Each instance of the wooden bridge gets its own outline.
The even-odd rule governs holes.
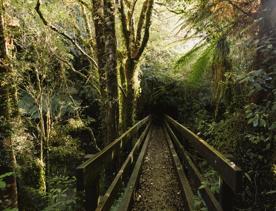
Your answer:
[[[235,200],[236,194],[240,192],[242,188],[242,176],[241,169],[222,154],[207,143],[191,131],[179,123],[169,116],[164,116],[164,120],[160,121],[164,137],[168,146],[173,164],[177,177],[182,200],[184,205],[183,211],[188,211],[195,210],[194,205],[194,195],[199,194],[204,202],[204,204],[209,211],[233,211],[235,206]],[[152,118],[148,116],[133,126],[120,137],[106,147],[99,153],[94,155],[78,167],[78,183],[77,188],[79,193],[84,194],[84,206],[87,211],[94,210],[115,210],[122,211],[131,210],[134,206],[134,196],[138,185],[142,167],[149,143],[155,139],[154,133],[157,127],[153,123]],[[214,195],[207,186],[202,185],[204,182],[203,177],[193,158],[193,153],[197,153],[201,158],[206,160],[211,167],[217,172],[220,177],[220,191],[219,195]]]

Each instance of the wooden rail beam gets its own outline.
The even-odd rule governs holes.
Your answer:
[[[209,163],[220,175],[225,182],[231,189],[233,192],[237,193],[241,191],[242,187],[242,172],[240,168],[233,162],[229,160],[213,147],[211,146],[206,142],[191,131],[167,115],[165,117],[168,122],[185,138],[185,140],[195,147],[195,148]]]
[[[101,170],[105,165],[106,163],[110,162],[115,159],[118,155],[120,150],[124,147],[129,137],[130,137],[146,124],[149,124],[150,120],[150,115],[137,123],[132,127],[113,142],[107,146],[100,152],[98,153],[90,159],[84,162],[84,163],[77,167],[77,172],[78,170],[79,174],[83,175],[83,185],[85,186],[89,185],[89,182],[94,180],[95,178]]]
[[[181,185],[182,192],[184,196],[184,198],[185,210],[190,211],[192,211],[194,206],[194,195],[188,179],[185,173],[179,158],[175,150],[171,139],[166,129],[163,127],[164,134],[168,144],[173,161],[178,177],[178,179]]]
[[[150,139],[152,135],[152,131],[150,131],[147,136],[145,140],[142,148],[131,175],[124,194],[119,207],[118,211],[128,211],[130,208],[132,201],[134,192],[136,188],[137,184],[141,171],[141,167],[144,160],[144,158],[146,154],[149,142]]]
[[[97,208],[99,201],[99,175],[101,171],[105,168],[106,164],[116,159],[122,150],[128,143],[129,138],[139,131],[143,127],[146,125],[146,128],[143,134],[147,131],[150,126],[151,119],[150,115],[136,124],[127,131],[113,142],[107,146],[100,152],[94,155],[89,159],[77,167],[77,189],[78,193],[82,194],[84,190],[85,198],[85,204],[86,210],[94,210]]]
[[[140,151],[140,150],[143,145],[145,138],[146,134],[147,136],[146,140],[148,140],[151,133],[150,125],[148,125],[136,143],[126,159],[123,164],[112,183],[111,184],[103,197],[102,197],[100,202],[96,210],[97,211],[109,211],[115,199],[116,195],[119,191],[121,186],[124,179],[132,169],[136,160],[137,155]]]
[[[178,139],[166,121],[165,125],[168,131],[175,146],[177,152],[179,156],[182,160],[182,165],[186,167],[191,174],[196,187],[199,191],[208,209],[208,210],[213,211],[223,211],[223,210],[221,206],[215,197],[207,187],[199,188],[202,184],[204,180],[200,172],[190,157],[188,153]]]

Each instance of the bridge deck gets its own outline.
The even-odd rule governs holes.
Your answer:
[[[184,210],[182,195],[178,179],[177,178],[177,173],[174,167],[172,158],[169,149],[167,141],[163,131],[161,127],[154,126],[151,136],[149,144],[147,153],[142,166],[142,170],[139,182],[138,183],[138,189],[135,194],[134,199],[134,203],[132,209],[133,211],[144,210]]]
[[[165,116],[161,127],[152,124],[151,116],[150,115],[137,123],[122,135],[107,146],[101,151],[80,165],[77,169],[78,173],[77,188],[79,194],[84,194],[85,210],[107,211],[112,210],[126,211],[131,210],[135,211],[140,210],[181,210],[190,211],[194,210],[195,204],[195,195],[199,195],[204,202],[205,207],[210,211],[234,211],[234,206],[235,198],[242,188],[242,171],[236,164],[228,159],[221,153],[214,148],[187,128],[168,116]],[[211,192],[209,187],[204,185],[204,179],[196,164],[192,158],[191,154],[195,151],[215,170],[220,177],[220,192],[217,197]],[[120,165],[115,168],[111,184],[106,189],[100,189],[100,179],[110,167]],[[118,160],[122,154],[126,154],[125,160]]]

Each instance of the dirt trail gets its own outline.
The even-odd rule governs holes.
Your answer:
[[[147,153],[142,167],[142,171],[141,176],[139,182],[138,189],[135,194],[135,198],[133,207],[131,211],[144,211],[148,210],[155,211],[180,211],[184,210],[180,187],[177,178],[177,173],[173,167],[173,163],[166,140],[163,131],[161,127],[156,127],[153,131],[151,140],[149,144]]]

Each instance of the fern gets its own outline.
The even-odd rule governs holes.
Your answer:
[[[207,44],[203,43],[199,45],[198,45],[190,50],[190,51],[183,56],[181,57],[177,60],[174,68],[177,69],[182,69],[183,67],[188,65],[194,58],[198,56],[199,53],[203,50],[206,45]]]
[[[212,63],[215,50],[216,42],[211,42],[213,43],[209,44],[204,43],[195,47],[179,59],[176,63],[175,68],[183,70],[184,69],[189,69],[188,77],[187,80],[193,84],[196,84],[201,80],[204,73],[208,70],[209,70]]]
[[[197,59],[195,63],[193,64],[191,68],[191,72],[189,73],[188,80],[189,81],[193,83],[197,83],[201,80],[204,73],[210,69],[212,63],[215,50],[215,46],[216,45],[212,44],[208,46]]]

